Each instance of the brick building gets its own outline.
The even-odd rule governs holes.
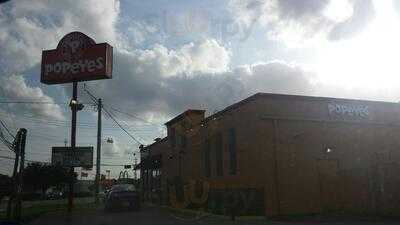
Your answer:
[[[400,194],[397,190],[400,186],[399,166],[397,162],[400,157],[400,106],[396,103],[288,95],[258,93],[206,118],[203,110],[188,110],[167,122],[168,136],[142,149],[141,175],[143,188],[147,199],[157,199],[163,204],[170,204],[177,207],[205,208],[216,213],[224,213],[228,205],[237,205],[240,214],[264,214],[268,216],[277,215],[319,213],[333,211],[356,213],[398,213],[400,204]]]

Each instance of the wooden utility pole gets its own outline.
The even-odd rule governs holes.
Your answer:
[[[101,139],[102,119],[101,114],[102,116],[102,99],[100,98],[99,97],[97,105],[98,117],[98,122],[97,141],[97,151],[96,156],[97,154],[96,163],[96,174],[95,187],[95,202],[97,203],[99,202],[99,198],[100,180],[100,173],[101,153]]]
[[[21,217],[22,198],[23,188],[23,176],[25,157],[25,147],[27,131],[25,128],[21,128],[17,133],[16,137],[13,144],[15,155],[16,153],[13,174],[12,181],[13,179],[13,192],[8,202],[7,207],[7,219],[11,219],[12,210],[14,207],[13,215],[15,220],[19,221]],[[16,200],[15,204],[13,208],[13,201]],[[19,171],[17,170],[19,165]]]
[[[15,213],[15,217],[19,222],[21,218],[22,204],[23,184],[24,165],[25,163],[25,147],[26,141],[27,131],[25,128],[21,128],[19,132],[19,136],[20,140],[19,142],[20,160],[20,166],[18,176],[18,181],[17,196],[16,201],[17,199]]]
[[[19,161],[20,152],[19,148],[20,144],[19,145],[20,137],[20,131],[18,131],[14,141],[13,146],[15,154],[14,166],[13,171],[12,179],[13,185],[13,190],[11,195],[9,198],[7,206],[7,219],[11,219],[11,217],[12,203],[15,198],[16,194],[17,186],[17,177]]]

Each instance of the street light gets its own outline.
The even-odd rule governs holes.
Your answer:
[[[84,107],[84,105],[83,104],[78,102],[77,100],[71,99],[69,105],[71,108],[72,109],[76,109],[74,110],[81,111]]]

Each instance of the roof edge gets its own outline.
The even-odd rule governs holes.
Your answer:
[[[179,121],[180,120],[186,115],[190,113],[203,113],[204,115],[205,111],[206,110],[193,109],[189,109],[185,111],[168,121],[167,121],[164,125],[168,126],[174,123]]]
[[[266,97],[278,99],[288,99],[301,100],[324,101],[340,101],[355,102],[359,102],[379,104],[388,104],[395,105],[393,104],[400,106],[400,104],[396,102],[381,101],[375,100],[352,99],[343,98],[325,97],[318,96],[298,95],[283,94],[273,93],[269,93],[259,92],[248,97],[227,107],[222,110],[207,117],[202,122],[206,122],[225,113],[238,107],[245,104],[262,97]]]

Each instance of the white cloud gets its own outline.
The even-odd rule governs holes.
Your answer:
[[[28,87],[22,75],[10,75],[12,76],[0,78],[1,84],[0,90],[5,97],[11,99],[17,99],[25,101],[38,101],[51,103],[49,104],[12,104],[8,105],[16,111],[27,111],[32,113],[36,115],[42,116],[51,119],[64,119],[64,117],[61,108],[56,104],[51,104],[55,101],[50,97],[44,94],[42,90],[38,87]]]
[[[276,61],[251,65],[246,65],[229,68],[230,61],[229,52],[213,40],[208,40],[201,43],[186,44],[179,48],[171,50],[161,45],[145,50],[137,50],[133,52],[115,52],[115,69],[113,79],[104,81],[96,81],[88,85],[95,86],[96,95],[102,96],[107,104],[127,110],[131,110],[150,120],[154,114],[159,118],[171,115],[189,108],[201,108],[213,111],[224,107],[257,92],[274,92],[304,94],[311,93],[313,89],[312,81],[313,75],[298,66]]]
[[[147,72],[150,73],[158,73],[164,77],[169,77],[184,73],[190,75],[191,75],[197,72],[210,73],[220,73],[227,70],[230,58],[230,52],[213,39],[209,40],[206,40],[198,44],[191,43],[187,44],[176,50],[170,50],[159,44],[155,45],[152,49],[142,50],[135,50],[132,54],[134,62],[136,66],[136,72],[141,73]]]
[[[284,42],[288,47],[296,47],[303,46],[321,38],[327,38],[336,39],[348,37],[364,28],[374,16],[374,8],[371,0],[305,0],[301,1],[295,0],[230,0],[229,8],[235,21],[239,26],[242,33],[249,35],[254,25],[258,23],[268,28],[267,37],[272,40],[276,40]]]
[[[70,32],[77,30],[84,32],[99,42],[107,41],[117,46],[119,40],[118,33],[115,28],[119,13],[119,0],[97,0],[77,1],[67,0],[63,1],[51,0],[42,0],[36,1],[22,0],[20,1],[12,1],[4,7],[0,8],[0,64],[3,72],[10,73],[22,71],[41,61],[41,51],[44,49],[50,49],[55,48],[61,37]]]

